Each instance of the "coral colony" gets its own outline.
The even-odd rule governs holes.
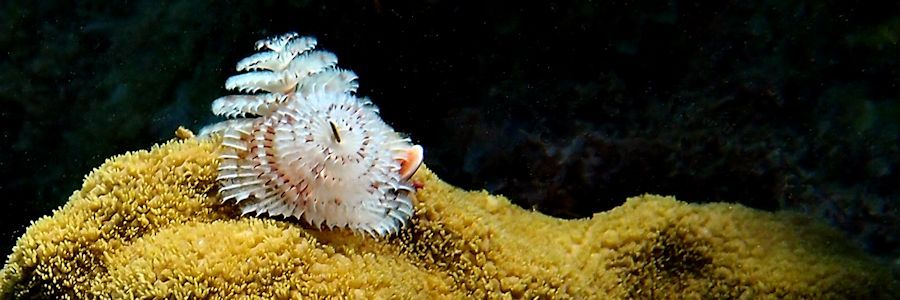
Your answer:
[[[223,137],[218,180],[223,201],[234,200],[240,204],[244,213],[267,214],[273,216],[293,216],[317,227],[344,227],[375,236],[382,236],[397,232],[413,214],[413,202],[415,190],[409,180],[423,160],[423,149],[397,133],[379,117],[378,110],[370,100],[356,96],[357,77],[352,71],[336,68],[337,57],[330,52],[315,49],[316,39],[289,33],[256,42],[256,49],[260,51],[237,62],[237,71],[248,72],[227,78],[225,88],[249,94],[232,95],[219,98],[212,103],[212,113],[232,119],[206,127],[201,134],[220,133]]]
[[[690,204],[667,197],[648,195],[631,198],[618,208],[583,219],[561,220],[517,207],[504,197],[453,187],[423,167],[415,177],[426,186],[417,192],[417,220],[415,230],[406,230],[390,243],[330,230],[308,235],[305,229],[272,219],[235,218],[233,209],[207,197],[216,177],[220,144],[214,139],[185,139],[114,157],[86,177],[82,190],[75,192],[64,207],[30,225],[0,272],[0,299],[161,299],[416,298],[629,299],[682,298],[713,299],[896,299],[889,267],[853,248],[834,230],[796,216],[768,213],[729,203]]]

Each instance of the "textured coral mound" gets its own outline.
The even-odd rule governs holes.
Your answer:
[[[670,198],[646,195],[629,199],[623,206],[582,220],[560,220],[514,206],[507,199],[482,192],[469,192],[450,186],[423,167],[414,178],[425,186],[419,191],[413,223],[394,237],[379,240],[343,231],[322,231],[306,228],[300,222],[242,216],[229,204],[219,204],[215,188],[217,142],[188,139],[112,158],[86,178],[84,185],[63,208],[35,222],[18,242],[0,275],[0,297],[119,298],[147,297],[166,298],[290,298],[306,295],[318,296],[377,297],[445,296],[482,298],[488,296],[575,298],[658,298],[696,295],[702,298],[756,298],[765,296],[799,298],[888,298],[898,291],[887,270],[849,245],[836,232],[796,216],[767,213],[729,204],[689,205]]]

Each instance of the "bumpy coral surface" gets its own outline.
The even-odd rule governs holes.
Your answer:
[[[503,197],[460,190],[441,181],[424,167],[412,178],[425,186],[419,191],[413,223],[391,238],[375,239],[345,231],[318,231],[296,221],[241,216],[237,208],[216,199],[217,140],[188,139],[112,158],[86,178],[82,191],[76,191],[64,207],[32,224],[18,242],[0,275],[2,297],[75,298],[238,298],[285,299],[303,296],[384,297],[438,297],[662,298],[681,297],[706,298],[888,298],[898,291],[888,272],[874,261],[846,243],[832,230],[793,215],[766,213],[731,204],[690,205],[671,198],[648,195],[631,198],[624,205],[584,220],[561,220],[516,207]]]

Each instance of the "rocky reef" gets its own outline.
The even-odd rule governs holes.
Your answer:
[[[218,139],[194,139],[180,130],[182,139],[112,158],[91,173],[63,207],[33,223],[19,239],[0,274],[0,294],[4,298],[247,298],[284,299],[302,296],[385,297],[440,296],[486,298],[651,298],[695,296],[701,298],[888,298],[899,292],[888,268],[844,239],[839,232],[797,214],[765,212],[729,203],[690,204],[668,197],[645,195],[629,198],[623,205],[584,219],[563,220],[512,205],[507,198],[482,191],[466,191],[445,183],[424,166],[412,178],[419,186],[412,225],[387,238],[374,238],[341,230],[318,230],[295,220],[241,216],[237,208],[219,201],[216,187]]]

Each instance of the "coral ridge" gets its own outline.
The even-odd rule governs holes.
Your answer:
[[[445,183],[424,166],[412,178],[421,184],[411,224],[392,237],[373,238],[340,230],[317,230],[295,220],[242,216],[235,206],[220,203],[216,191],[219,139],[196,139],[182,132],[184,140],[114,157],[87,176],[81,190],[75,192],[65,206],[32,224],[18,242],[0,274],[0,294],[5,298],[135,298],[286,299],[302,297],[383,298],[445,297],[452,298],[736,298],[888,298],[897,293],[896,283],[879,263],[845,242],[837,232],[797,215],[762,212],[731,204],[691,205],[666,196],[644,195],[631,198],[623,205],[587,219],[563,220],[513,206],[506,198],[481,191],[465,191]]]

